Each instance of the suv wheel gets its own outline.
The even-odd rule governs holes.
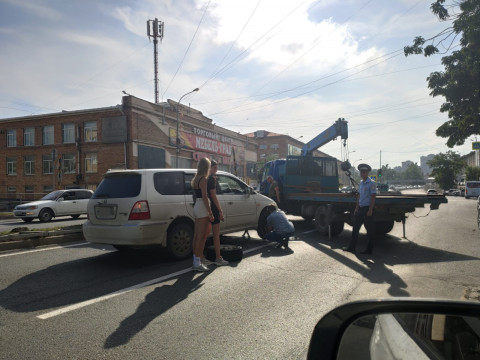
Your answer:
[[[39,215],[39,220],[42,222],[48,222],[52,219],[53,215],[53,214],[52,210],[48,209],[42,209]]]
[[[191,255],[192,251],[193,237],[193,229],[191,225],[182,222],[176,224],[168,230],[167,237],[167,250],[170,256],[175,259],[179,260],[184,259]]]
[[[267,206],[269,207],[264,208],[261,213],[259,217],[257,229],[258,236],[262,239],[265,239],[268,231],[267,228],[267,217],[276,209],[272,206]]]

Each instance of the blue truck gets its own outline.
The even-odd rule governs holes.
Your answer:
[[[357,195],[356,184],[350,173],[351,166],[348,159],[341,163],[341,170],[345,172],[351,181],[353,190],[347,193],[343,193],[339,191],[338,160],[332,157],[323,157],[313,156],[314,151],[327,143],[340,137],[345,147],[348,136],[348,125],[344,118],[340,118],[333,125],[305,144],[300,155],[274,160],[266,163],[261,173],[260,184],[260,193],[268,195],[269,185],[266,180],[269,175],[276,180],[280,188],[280,200],[279,207],[289,214],[301,216],[308,221],[313,221],[317,230],[322,234],[334,236],[339,234],[343,231],[345,223],[352,225]],[[407,195],[378,193],[376,199],[374,213],[377,235],[385,235],[393,229],[395,222],[402,222],[405,237],[405,224],[408,213],[414,212],[416,208],[422,208],[428,203],[432,210],[438,209],[441,203],[448,203],[445,195]],[[264,237],[265,233],[264,228],[259,224],[259,236]]]

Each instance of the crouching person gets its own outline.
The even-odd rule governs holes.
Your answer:
[[[286,250],[288,247],[289,237],[294,235],[295,230],[294,226],[292,222],[288,220],[284,212],[280,210],[276,210],[270,214],[267,218],[267,228],[268,232],[266,235],[266,240],[277,242],[280,243],[276,246],[279,248],[283,246]]]

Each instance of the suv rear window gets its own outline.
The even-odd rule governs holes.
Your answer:
[[[157,192],[163,195],[181,195],[185,194],[185,189],[184,172],[159,172],[154,174],[154,186]]]
[[[135,197],[139,195],[141,188],[141,174],[119,174],[117,175],[113,175],[105,176],[104,178],[96,190],[92,197],[93,199],[114,198],[126,198]]]

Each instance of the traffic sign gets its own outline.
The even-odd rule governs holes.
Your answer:
[[[377,175],[369,175],[370,179],[376,182],[377,180]]]
[[[472,142],[472,150],[480,150],[480,142]]]

